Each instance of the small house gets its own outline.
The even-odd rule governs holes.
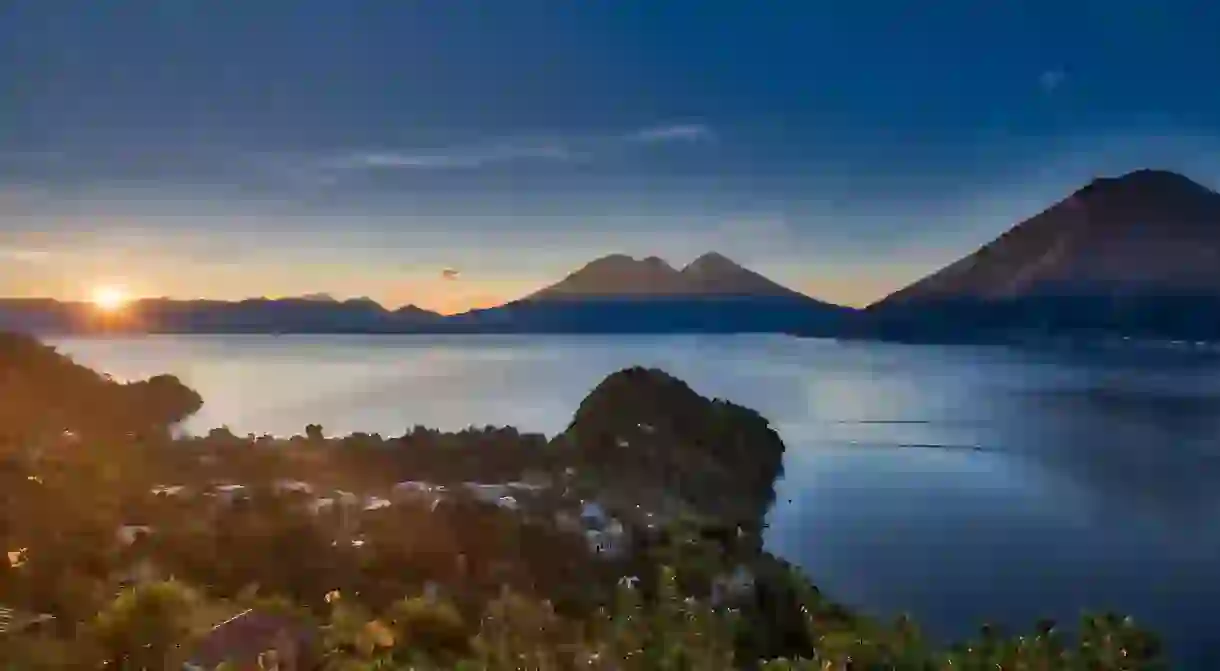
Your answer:
[[[617,520],[612,519],[601,529],[586,529],[585,534],[586,541],[590,553],[603,558],[612,559],[623,557],[627,550],[627,536],[624,526]]]
[[[497,504],[500,498],[508,495],[508,489],[507,485],[501,484],[488,484],[472,482],[468,482],[463,485],[469,493],[477,500],[487,503],[493,504]]]
[[[153,531],[152,527],[145,525],[125,525],[118,528],[116,532],[116,538],[121,545],[126,546],[132,546],[136,541],[151,535]]]
[[[585,527],[591,529],[600,529],[604,527],[609,520],[609,516],[603,506],[594,501],[582,502],[580,517]]]
[[[168,497],[177,497],[186,493],[186,487],[181,485],[158,485],[150,489],[150,493],[155,496]]]
[[[381,497],[371,496],[366,501],[364,508],[365,511],[372,511],[390,507],[393,503],[389,500]]]
[[[248,492],[245,486],[240,484],[225,484],[214,487],[211,493],[216,499],[224,503],[230,503],[248,498]]]
[[[336,501],[332,498],[318,498],[309,503],[309,508],[310,512],[316,515],[320,514],[324,511],[333,509]]]
[[[313,494],[313,487],[309,483],[296,480],[279,480],[274,483],[273,487],[276,493],[281,495],[294,493],[305,494]]]
[[[429,500],[432,495],[433,487],[429,483],[420,481],[404,481],[394,485],[391,491],[391,496],[401,500]]]

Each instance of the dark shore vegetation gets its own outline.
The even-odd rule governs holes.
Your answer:
[[[552,439],[496,426],[445,434],[417,426],[396,437],[360,434],[327,438],[324,426],[310,425],[297,437],[236,436],[222,427],[203,437],[171,438],[171,427],[200,408],[204,400],[171,375],[125,384],[86,369],[26,336],[0,335],[0,549],[0,655],[0,669],[106,669],[261,668],[300,669],[692,669],[1165,669],[1156,639],[1118,616],[1087,617],[1070,633],[1043,622],[1017,637],[985,628],[976,639],[950,648],[924,638],[913,621],[871,619],[837,604],[787,564],[761,550],[760,529],[782,467],[784,444],[761,415],[728,402],[707,400],[660,370],[630,369],[610,375],[579,404],[569,429]],[[282,638],[259,639],[223,633],[252,613],[294,634],[290,655]]]

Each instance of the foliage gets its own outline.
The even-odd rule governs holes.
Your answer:
[[[160,375],[144,381],[120,383],[79,364],[28,336],[0,332],[0,398],[5,400],[0,406],[0,442],[19,443],[42,440],[70,431],[81,436],[94,435],[161,435],[170,427],[199,410],[204,402],[198,394],[171,375]]]
[[[454,605],[447,601],[430,599],[423,597],[408,597],[400,600],[391,605],[385,617],[395,635],[395,652],[400,656],[420,655],[430,660],[451,662],[468,653],[470,633],[462,615]]]
[[[171,655],[176,654],[196,631],[195,609],[200,605],[200,597],[195,591],[180,583],[169,581],[139,586],[123,590],[118,597],[95,617],[90,628],[91,638],[95,641],[101,660],[119,669],[155,669],[164,666]]]
[[[634,503],[651,498],[656,505],[670,498],[706,513],[732,522],[752,522],[761,518],[774,497],[774,481],[781,472],[785,445],[766,420],[752,410],[723,401],[704,398],[681,381],[659,370],[635,367],[616,372],[599,383],[579,405],[567,430],[556,440],[574,448],[582,469],[599,474],[602,483],[626,483]]]

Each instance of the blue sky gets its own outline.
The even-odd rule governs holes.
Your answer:
[[[230,297],[328,292],[454,310],[493,303],[527,292],[604,253],[661,254],[679,265],[712,248],[807,293],[842,302],[863,304],[969,250],[1096,176],[1142,167],[1175,168],[1212,187],[1220,186],[1220,41],[1220,5],[1206,0],[848,2],[539,1],[389,2],[184,0],[110,2],[9,0],[0,11],[0,294],[78,297],[100,283],[120,283],[139,294]]]

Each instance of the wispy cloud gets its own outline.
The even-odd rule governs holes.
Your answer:
[[[454,268],[446,268],[441,271],[441,277],[446,280],[456,280],[460,278],[461,272]]]
[[[51,260],[52,254],[44,250],[31,249],[8,247],[0,247],[0,259],[6,259],[12,261],[27,263],[43,263]]]
[[[573,158],[573,153],[569,147],[558,143],[532,144],[511,144],[506,143],[485,147],[462,148],[436,151],[386,150],[355,152],[327,161],[323,167],[334,169],[404,169],[435,170],[479,168],[491,164],[528,160],[564,161]]]
[[[627,135],[626,139],[633,142],[654,143],[700,141],[708,139],[712,136],[711,128],[702,124],[672,124],[641,129]]]
[[[594,158],[624,145],[639,144],[688,143],[702,141],[712,137],[712,128],[703,124],[684,123],[652,126],[617,135],[580,136],[534,141],[501,140],[483,144],[445,148],[420,149],[382,148],[349,152],[327,158],[306,169],[297,166],[292,169],[297,175],[308,174],[316,184],[332,183],[342,174],[357,171],[447,171],[470,170],[517,162],[564,162]]]

